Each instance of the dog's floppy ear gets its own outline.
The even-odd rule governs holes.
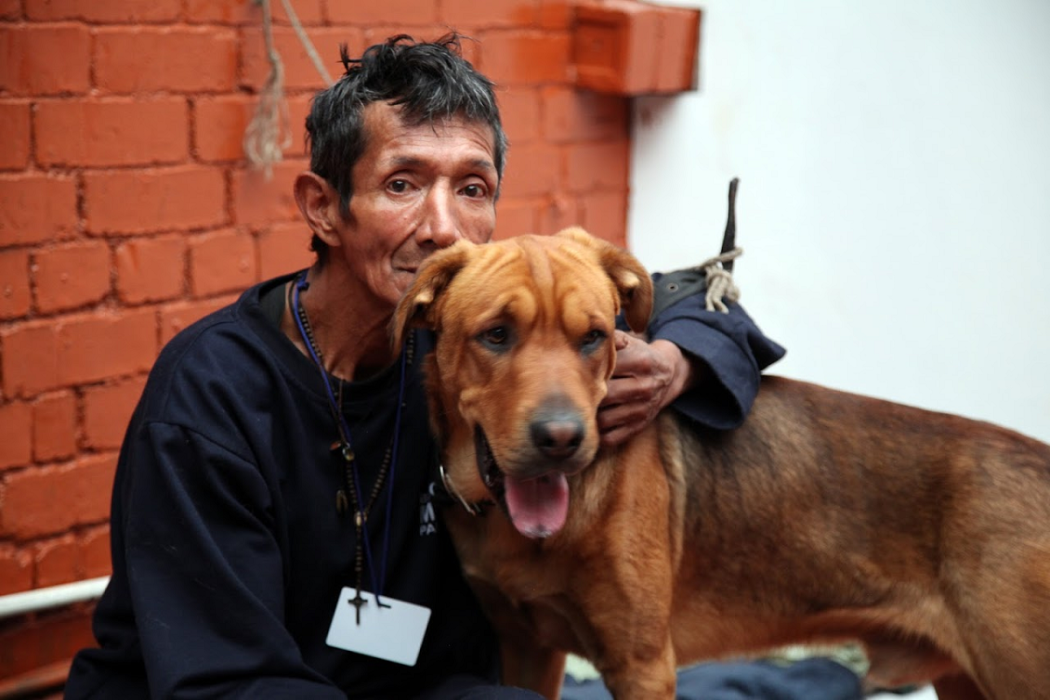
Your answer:
[[[435,253],[421,265],[412,283],[402,296],[395,310],[391,326],[392,343],[395,348],[400,348],[410,329],[414,327],[428,327],[433,328],[435,319],[432,312],[435,301],[459,271],[468,263],[474,245],[466,241],[461,241],[448,248]]]
[[[555,234],[573,240],[595,250],[598,254],[601,265],[612,280],[618,291],[624,315],[629,327],[636,332],[644,332],[648,325],[653,303],[653,291],[652,282],[647,270],[633,255],[613,245],[595,237],[578,227],[570,227]]]

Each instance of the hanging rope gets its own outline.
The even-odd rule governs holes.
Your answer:
[[[323,79],[326,86],[333,85],[333,80],[321,60],[312,42],[307,35],[292,6],[290,0],[282,0],[282,4],[288,17],[293,29],[298,37],[315,68]]]
[[[723,300],[734,302],[739,300],[740,292],[733,279],[731,272],[725,266],[729,264],[743,253],[743,248],[736,247],[729,251],[707,260],[698,267],[704,272],[706,280],[706,287],[705,306],[708,311],[717,310],[722,313],[728,313],[728,309]]]
[[[252,119],[246,128],[243,141],[244,152],[251,167],[263,170],[267,179],[271,178],[273,165],[283,160],[283,149],[291,145],[290,119],[284,93],[284,66],[274,44],[271,0],[252,0],[262,8],[262,26],[267,58],[270,65],[270,72],[259,96],[259,101]],[[313,45],[302,26],[289,0],[282,0],[282,4],[295,32],[317,70],[328,86],[333,82],[323,65]]]

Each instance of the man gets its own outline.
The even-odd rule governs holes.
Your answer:
[[[402,351],[390,347],[387,326],[399,297],[426,256],[463,238],[482,244],[492,235],[507,146],[490,82],[460,58],[454,35],[430,44],[397,37],[369,49],[334,86],[318,94],[307,122],[312,168],[298,177],[293,188],[319,259],[309,270],[258,284],[237,302],[182,331],[161,353],[130,424],[118,466],[112,510],[113,578],[97,609],[94,627],[100,646],[76,656],[66,697],[216,697],[287,698],[532,697],[523,691],[487,686],[498,682],[494,637],[458,570],[454,554],[436,513],[435,448],[429,436],[420,367],[431,338],[419,331]],[[686,299],[654,319],[652,342],[620,336],[616,378],[600,421],[607,444],[624,440],[690,387],[677,405],[699,420],[725,428],[741,422],[754,397],[760,370],[784,352],[762,336],[738,306],[728,315],[699,312],[696,299]],[[430,612],[425,624],[404,634],[421,645],[414,664],[395,664],[367,633],[347,641],[333,631],[334,616],[369,614],[377,604],[418,606]]]

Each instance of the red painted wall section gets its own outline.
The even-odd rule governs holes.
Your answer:
[[[267,73],[259,7],[249,0],[0,0],[0,595],[109,574],[108,505],[117,452],[127,422],[158,350],[181,328],[234,299],[243,288],[259,280],[310,264],[309,237],[291,197],[291,180],[307,166],[301,132],[311,96],[323,84],[280,6],[274,2],[275,39],[286,69],[286,90],[294,136],[271,180],[247,167],[240,142]],[[549,233],[576,223],[617,244],[624,244],[629,172],[629,105],[626,98],[577,90],[572,61],[573,5],[555,0],[391,0],[374,4],[336,0],[293,0],[294,7],[330,72],[338,67],[338,45],[346,42],[352,55],[396,32],[434,39],[451,26],[477,40],[464,42],[467,56],[497,83],[511,148],[498,219],[497,238],[525,232]],[[88,605],[0,621],[0,680],[64,659],[89,640]]]

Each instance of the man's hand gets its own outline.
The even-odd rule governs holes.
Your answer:
[[[620,444],[640,431],[652,421],[661,410],[672,402],[695,381],[695,366],[673,342],[659,339],[649,343],[642,339],[617,330],[615,336],[617,355],[614,373],[608,384],[608,393],[599,409],[598,424],[603,445],[610,446]]]

